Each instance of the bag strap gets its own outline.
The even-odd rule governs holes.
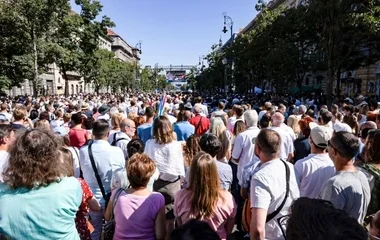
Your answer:
[[[285,161],[281,160],[284,163],[286,171],[286,193],[284,199],[281,204],[275,211],[268,215],[267,214],[266,223],[268,223],[270,221],[281,211],[285,204],[289,195],[290,189],[289,185],[290,177],[290,171],[289,167]]]
[[[201,123],[203,116],[200,116],[200,119],[198,124],[197,127],[196,127],[194,132],[196,133],[198,129],[201,125]]]
[[[128,139],[124,138],[120,138],[116,140],[116,134],[118,133],[115,133],[113,137],[113,140],[111,146],[116,146],[116,145],[119,141],[126,140]]]
[[[91,142],[88,147],[89,156],[91,163],[95,176],[96,179],[102,194],[103,197],[106,201],[106,193],[104,187],[102,183],[97,169],[95,163],[92,151],[92,145],[93,143]]]
[[[113,199],[111,211],[111,220],[114,219],[114,209],[116,205],[118,199],[122,191],[123,193],[124,189],[120,188],[119,188],[116,193],[115,196],[115,198]]]

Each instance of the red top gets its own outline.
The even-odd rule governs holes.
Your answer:
[[[88,136],[87,130],[83,129],[79,129],[72,128],[69,132],[70,144],[72,147],[76,147],[79,149],[86,144],[87,138],[87,134]]]
[[[210,122],[208,118],[200,115],[195,115],[197,116],[193,117],[189,120],[190,124],[192,124],[195,128],[195,134],[199,135],[203,135],[204,134],[208,131],[210,126]]]
[[[82,195],[82,202],[77,212],[75,222],[76,220],[76,226],[81,239],[84,240],[91,240],[90,231],[88,228],[86,221],[86,217],[89,211],[89,207],[87,203],[88,200],[92,199],[93,195],[93,194],[87,183],[83,180],[83,179],[79,178],[78,179],[81,185],[83,194]]]

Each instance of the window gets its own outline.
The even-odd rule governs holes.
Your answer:
[[[74,94],[74,86],[75,85],[71,84],[71,94]]]
[[[76,94],[80,93],[79,92],[79,87],[80,86],[76,85]]]
[[[58,77],[58,83],[61,83],[61,79],[62,78]]]
[[[309,85],[310,80],[308,76],[305,80],[305,85]]]

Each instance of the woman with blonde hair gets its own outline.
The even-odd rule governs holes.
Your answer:
[[[295,135],[296,139],[297,139],[300,133],[300,129],[299,124],[298,125],[299,120],[295,115],[291,115],[291,117],[290,115],[287,121],[287,124],[293,131]]]
[[[111,123],[112,129],[110,131],[109,135],[113,135],[112,134],[120,131],[120,125],[123,119],[123,115],[120,113],[116,113],[112,115],[111,119]]]
[[[185,169],[181,142],[175,140],[174,131],[171,123],[166,116],[159,116],[154,120],[152,128],[153,135],[153,139],[147,140],[145,148],[145,152],[155,163],[160,173],[159,179],[154,183],[153,190],[163,194],[165,198],[167,226],[167,233],[169,237],[174,227],[174,217],[172,209],[175,194],[181,189],[181,183],[180,179],[185,176]]]
[[[228,239],[226,237],[231,233],[235,223],[236,207],[233,197],[229,192],[221,188],[217,167],[211,155],[204,152],[200,152],[195,156],[191,166],[189,184],[188,188],[181,190],[177,193],[174,205],[174,212],[178,225],[184,224],[192,219],[200,220],[208,223],[212,229],[214,229],[222,240]]]
[[[227,163],[231,156],[231,143],[230,139],[231,135],[224,124],[223,120],[219,117],[214,117],[211,121],[210,131],[209,132],[216,135],[220,141],[222,145],[220,150],[216,156],[217,160]]]

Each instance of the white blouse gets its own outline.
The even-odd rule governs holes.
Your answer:
[[[182,147],[181,142],[175,141],[170,142],[172,143],[165,144],[161,144],[157,143],[155,139],[151,139],[146,142],[145,149],[145,153],[155,162],[160,174],[159,179],[166,181],[174,182],[180,177],[184,177],[185,175],[184,160],[182,152]]]

